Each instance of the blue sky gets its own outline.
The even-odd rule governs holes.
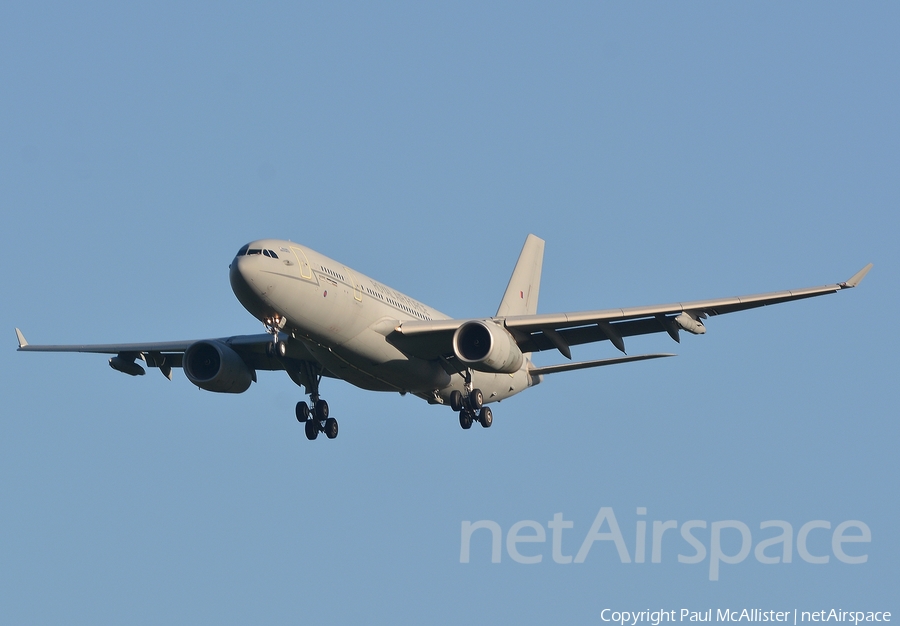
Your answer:
[[[469,4],[311,5],[34,3],[0,8],[0,200],[4,221],[1,321],[9,342],[0,356],[4,405],[0,436],[0,621],[12,623],[487,622],[600,622],[601,610],[744,608],[898,610],[897,333],[900,65],[900,12],[894,4]],[[224,336],[262,331],[229,290],[226,267],[241,244],[261,236],[297,240],[455,317],[493,314],[522,243],[530,231],[547,240],[540,312],[642,305],[809,286],[845,280],[869,261],[876,266],[857,291],[711,319],[707,335],[674,344],[664,335],[629,340],[629,353],[675,350],[677,358],[550,376],[541,386],[495,406],[493,428],[462,432],[453,413],[407,396],[367,393],[333,380],[322,390],[342,428],[338,440],[308,442],[291,414],[302,393],[284,374],[264,373],[247,393],[232,397],[197,391],[182,375],[131,378],[110,370],[102,356],[16,354],[12,328],[21,327],[31,343],[147,341]],[[797,529],[815,519],[832,525],[809,533],[810,552],[833,555],[824,566],[803,562],[762,565],[752,555],[709,581],[709,558],[693,566],[676,560],[689,549],[675,530],[664,536],[661,563],[621,563],[611,542],[597,542],[583,564],[554,564],[548,523],[558,511],[574,526],[564,534],[563,551],[575,555],[601,507],[612,507],[633,558],[637,521],[741,520],[757,542],[771,535],[759,523],[784,519]],[[848,553],[869,555],[862,566],[839,563],[830,548],[830,532],[844,520],[863,520],[871,530],[871,543],[845,544]],[[487,530],[473,538],[471,563],[460,564],[461,522],[494,520],[505,532],[501,563],[492,565]],[[505,533],[521,520],[535,520],[547,530],[547,543],[518,544],[541,563],[519,565],[506,552]],[[611,345],[576,347],[575,359],[614,357]],[[723,531],[723,550],[736,552],[738,531]]]

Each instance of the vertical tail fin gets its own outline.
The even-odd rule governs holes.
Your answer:
[[[522,249],[497,313],[498,317],[535,314],[537,310],[544,247],[545,241],[532,234],[529,234]]]

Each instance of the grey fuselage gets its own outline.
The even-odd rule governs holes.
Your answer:
[[[448,403],[451,391],[464,389],[464,377],[459,373],[449,373],[440,360],[427,360],[408,356],[387,341],[386,337],[405,321],[450,319],[446,315],[304,246],[285,240],[264,239],[255,241],[244,247],[230,266],[230,282],[236,297],[253,316],[265,323],[275,322],[281,331],[300,343],[332,375],[366,390],[412,393],[433,403]],[[528,375],[530,360],[526,358],[518,371],[510,374],[497,374],[473,371],[473,386],[482,390],[485,403],[501,401],[540,381],[540,377]]]

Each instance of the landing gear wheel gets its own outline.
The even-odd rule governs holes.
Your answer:
[[[328,405],[326,401],[320,399],[315,402],[315,417],[319,420],[327,420],[329,415],[329,409]]]
[[[325,420],[324,431],[327,438],[332,439],[336,438],[338,434],[338,424],[336,418],[329,418]]]
[[[309,420],[310,412],[309,406],[306,402],[302,401],[297,403],[295,410],[295,414],[298,422],[304,423]]]
[[[305,434],[309,440],[314,440],[317,438],[319,431],[319,425],[317,421],[313,420],[308,420],[305,424]]]
[[[483,404],[483,392],[479,389],[473,389],[469,394],[469,403],[472,410],[476,411],[482,408]]]
[[[277,354],[281,357],[285,357],[287,353],[287,341],[281,341],[276,344],[276,350]]]
[[[458,412],[462,409],[463,405],[463,398],[462,393],[458,390],[453,390],[450,395],[449,399],[450,405],[453,411]]]
[[[465,410],[460,412],[459,417],[460,426],[464,429],[470,429],[473,423],[473,414]]]
[[[492,412],[490,408],[486,407],[481,409],[478,419],[481,424],[483,428],[489,428],[492,424]]]

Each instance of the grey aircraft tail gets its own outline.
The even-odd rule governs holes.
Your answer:
[[[540,285],[543,254],[545,242],[533,234],[529,234],[522,249],[497,313],[497,317],[503,317],[536,314]]]

